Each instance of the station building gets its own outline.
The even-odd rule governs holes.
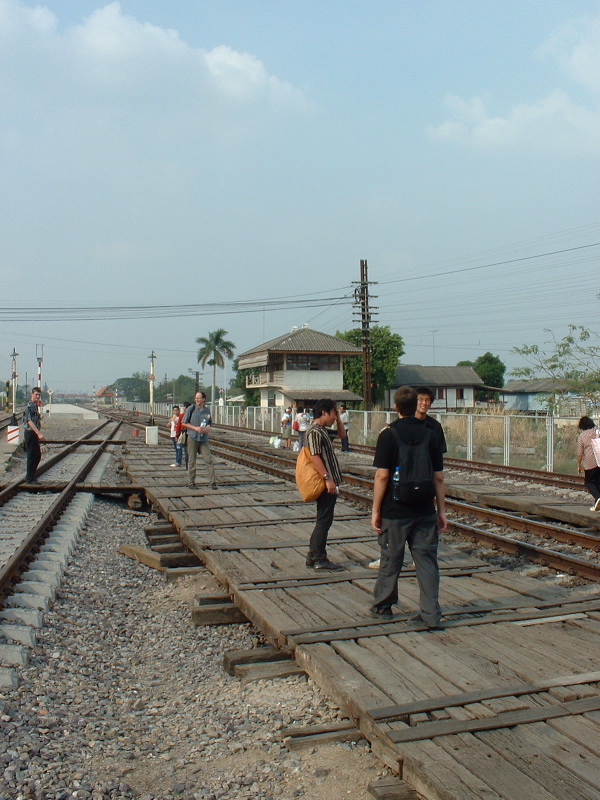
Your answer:
[[[312,407],[319,399],[330,398],[338,402],[361,401],[361,397],[343,388],[343,358],[362,358],[362,351],[354,345],[339,338],[302,326],[274,339],[259,345],[241,354],[238,360],[238,369],[243,370],[252,370],[253,374],[246,375],[246,388],[260,389],[260,407]]]

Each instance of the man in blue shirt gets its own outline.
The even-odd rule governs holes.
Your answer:
[[[188,478],[190,488],[195,488],[197,453],[201,454],[207,467],[211,489],[218,489],[213,461],[208,442],[208,436],[212,422],[210,411],[205,407],[206,393],[198,391],[195,396],[195,405],[191,405],[187,410],[183,419],[182,425],[188,432]]]

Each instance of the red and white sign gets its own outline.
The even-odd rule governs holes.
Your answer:
[[[20,430],[19,426],[15,426],[9,425],[7,428],[7,444],[19,444],[19,436]]]

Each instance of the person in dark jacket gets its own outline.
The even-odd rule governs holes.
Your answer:
[[[23,414],[24,438],[24,448],[26,452],[26,483],[38,483],[35,474],[41,458],[41,448],[40,444],[44,439],[41,429],[39,407],[41,403],[41,389],[38,387],[34,387],[31,392],[29,401]]]
[[[393,619],[392,606],[398,602],[398,580],[403,564],[405,546],[407,542],[415,564],[416,575],[420,590],[420,616],[414,619],[430,627],[438,627],[442,615],[438,600],[439,588],[439,571],[437,556],[439,532],[446,530],[445,495],[442,443],[436,432],[428,429],[415,416],[417,405],[417,393],[413,388],[405,386],[397,390],[394,399],[398,419],[379,434],[374,460],[375,472],[371,525],[377,534],[381,552],[379,571],[375,586],[371,615],[385,619]],[[414,506],[394,499],[392,477],[399,460],[399,449],[392,427],[404,443],[426,444],[432,472],[435,501],[429,499],[422,505]]]

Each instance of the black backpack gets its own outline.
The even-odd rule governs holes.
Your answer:
[[[433,478],[433,469],[429,449],[431,430],[425,429],[425,436],[421,442],[414,441],[404,442],[394,427],[390,425],[390,430],[395,438],[398,449],[398,459],[397,464],[400,470],[400,482],[393,482],[393,499],[404,505],[417,507],[426,505],[431,503],[435,497],[435,490]],[[391,479],[395,476],[392,472]]]

